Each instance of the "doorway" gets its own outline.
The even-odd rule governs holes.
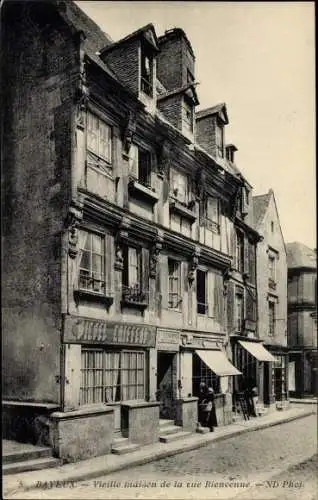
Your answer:
[[[176,370],[173,369],[176,362],[176,354],[168,352],[158,352],[157,367],[157,399],[160,403],[160,418],[165,419],[174,419],[174,410],[173,406],[174,394],[174,386],[176,382],[173,377],[173,374]]]

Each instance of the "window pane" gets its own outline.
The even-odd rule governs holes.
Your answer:
[[[93,252],[101,254],[102,252],[102,239],[99,235],[95,234],[92,234],[92,250]]]
[[[82,253],[80,267],[82,269],[89,270],[90,268],[90,253],[86,251],[83,251]]]

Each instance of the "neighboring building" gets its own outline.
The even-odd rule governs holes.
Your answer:
[[[275,359],[272,363],[264,363],[261,374],[263,379],[260,385],[260,394],[264,404],[270,406],[288,399],[288,359],[287,336],[287,263],[286,250],[280,224],[278,211],[273,190],[269,189],[268,194],[253,196],[253,203],[254,227],[263,238],[257,248],[257,267],[256,271],[257,277],[258,307],[258,329],[259,337]]]
[[[248,346],[258,344],[255,260],[258,233],[253,229],[251,188],[234,164],[235,145],[225,146],[224,129],[228,122],[225,103],[195,114],[197,102],[193,48],[182,29],[174,28],[158,39],[152,23],[114,43],[72,2],[3,2],[3,78],[11,84],[3,86],[3,256],[2,281],[5,433],[10,437],[52,444],[56,454],[67,461],[110,452],[116,436],[123,435],[133,442],[147,443],[159,440],[159,418],[169,418],[187,430],[195,431],[197,420],[197,398],[200,380],[214,386],[217,393],[217,414],[220,426],[232,421],[232,375],[236,381],[234,391],[240,390],[240,370],[247,377],[256,377],[238,354],[243,338]]]
[[[305,397],[309,395],[317,395],[318,386],[317,383],[317,369],[318,365],[317,346],[317,256],[316,251],[299,242],[294,242],[286,244],[287,250],[288,278],[288,336],[289,358],[289,391],[292,396],[301,397]]]

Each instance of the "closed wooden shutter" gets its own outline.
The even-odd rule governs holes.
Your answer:
[[[254,293],[255,295],[257,293],[253,291],[248,289],[247,291],[246,289],[246,319],[250,321],[255,321],[256,319],[256,305],[254,297]]]
[[[215,298],[216,300],[215,293],[215,288],[216,284],[215,282],[216,276],[214,272],[212,271],[208,271],[207,276],[208,284],[207,289],[208,287],[208,316],[211,317],[215,317]]]
[[[234,327],[234,301],[235,297],[234,290],[234,283],[230,281],[228,285],[227,300],[227,306],[228,326],[228,331],[229,333],[233,333]]]
[[[166,255],[161,255],[160,258],[160,268],[159,266],[160,272],[161,291],[162,299],[162,306],[164,309],[168,309],[169,289],[168,265],[168,256]]]
[[[142,263],[141,261],[142,269],[142,289],[148,299],[149,291],[149,250],[146,248],[142,248]]]
[[[222,275],[218,274],[215,275],[214,297],[215,307],[214,306],[215,314],[215,320],[221,324],[224,324],[224,305],[223,284],[223,279]]]

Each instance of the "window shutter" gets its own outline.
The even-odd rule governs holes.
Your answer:
[[[208,198],[208,202],[207,213],[208,211],[207,217],[211,220],[217,223],[218,223],[218,200],[219,199],[210,197]]]
[[[223,312],[224,303],[223,288],[223,278],[221,275],[217,274],[215,276],[215,285],[214,289],[215,303],[215,317],[216,321],[222,324],[224,323]]]
[[[248,274],[249,272],[249,243],[248,239],[244,237],[244,267],[243,272]]]
[[[207,283],[208,293],[208,316],[211,317],[215,317],[215,295],[216,277],[215,273],[211,271],[208,271],[207,276],[208,285]]]
[[[248,257],[249,261],[249,267],[248,271],[250,278],[251,283],[255,283],[255,275],[256,255],[256,249],[254,244],[250,242],[248,243],[249,249],[249,253]]]
[[[149,250],[146,248],[142,248],[142,258],[141,262],[142,276],[141,280],[142,286],[142,290],[146,295],[147,299],[148,298],[149,288]]]
[[[113,268],[113,238],[110,234],[106,234],[105,237],[105,279],[106,283],[105,287],[106,289],[106,293],[112,290],[113,282],[112,284]]]
[[[246,292],[246,319],[250,321],[255,321],[255,301],[252,295],[253,292],[252,292],[248,290]]]
[[[132,144],[130,148],[129,159],[129,174],[133,177],[137,179],[138,179],[138,148],[136,145]]]
[[[234,327],[234,301],[235,297],[234,290],[234,286],[233,282],[229,282],[228,286],[227,299],[227,307],[228,325],[228,329],[229,333],[233,333]]]
[[[159,270],[160,268],[160,273],[161,287],[160,291],[162,298],[162,306],[165,310],[166,309],[168,308],[169,286],[169,278],[168,261],[168,257],[165,255],[161,255],[160,263]]]

